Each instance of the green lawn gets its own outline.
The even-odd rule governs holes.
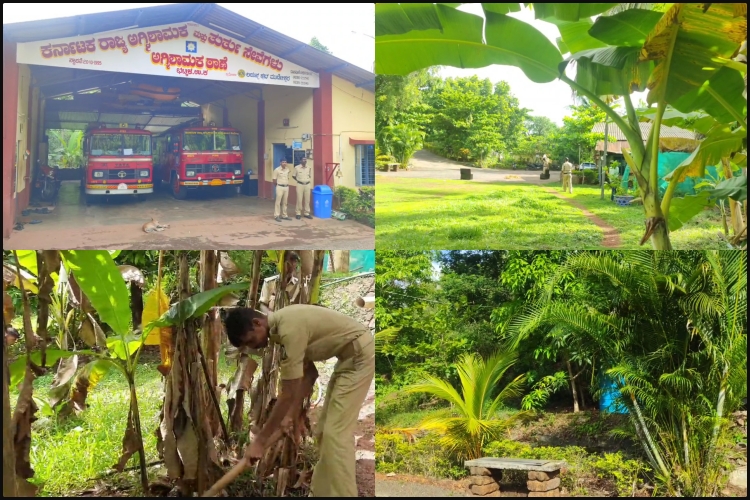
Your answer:
[[[603,232],[578,209],[553,195],[540,186],[525,184],[471,182],[452,180],[392,178],[377,176],[378,195],[376,210],[376,239],[378,247],[396,249],[602,249]],[[598,187],[575,186],[572,197],[619,231],[623,248],[637,248],[644,229],[642,206],[618,207],[606,197],[605,201],[600,200]],[[725,248],[716,234],[720,228],[716,216],[708,212],[671,235],[675,249],[707,248]],[[559,182],[546,186],[561,191]]]
[[[601,218],[606,222],[617,229],[620,234],[623,249],[649,248],[647,243],[641,248],[637,245],[644,233],[643,210],[642,206],[620,207],[609,200],[610,194],[605,189],[605,200],[600,200],[600,188],[593,186],[574,186],[574,191],[572,195],[562,192],[561,185],[552,186],[566,197],[575,200],[591,212]],[[674,248],[679,250],[698,249],[725,249],[726,245],[718,235],[722,228],[721,217],[718,209],[709,209],[698,215],[677,231],[671,233],[670,237]]]
[[[43,496],[69,496],[83,489],[93,487],[95,482],[90,480],[110,470],[120,457],[129,404],[129,392],[127,383],[121,373],[112,369],[88,396],[87,401],[88,408],[78,416],[73,415],[57,423],[54,418],[43,416],[40,410],[36,415],[38,419],[33,425],[30,458],[31,465],[35,472],[33,482],[44,487],[39,493]],[[152,355],[150,360],[140,362],[136,372],[137,391],[147,462],[158,460],[154,431],[158,424],[158,417],[163,397],[162,377],[156,369],[158,362]],[[34,396],[45,401],[53,376],[53,372],[36,379],[34,385]],[[222,352],[219,368],[219,379],[225,381],[231,375],[232,367],[224,361]],[[131,494],[140,489],[137,470],[123,474],[128,476],[127,483],[132,486]],[[18,394],[16,388],[10,388],[11,407],[14,407]],[[137,452],[130,460],[129,465],[138,465]],[[222,411],[226,419],[226,404],[222,401]]]

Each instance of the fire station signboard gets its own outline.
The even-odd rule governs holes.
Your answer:
[[[18,43],[17,58],[18,63],[71,68],[193,78],[208,80],[234,81],[311,88],[319,88],[319,78],[318,74],[246,43],[241,42],[195,23],[188,22],[155,27],[128,29],[79,37],[23,43]]]

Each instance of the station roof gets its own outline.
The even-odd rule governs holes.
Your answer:
[[[693,151],[700,142],[701,136],[694,132],[674,126],[661,125],[660,132],[660,146],[661,150],[675,151]],[[607,153],[622,154],[622,147],[628,148],[628,143],[627,138],[617,125],[613,123],[608,123],[607,130],[608,136],[616,138],[614,142],[608,142],[607,147]],[[645,143],[651,132],[652,126],[652,122],[639,122],[641,133]],[[592,128],[593,133],[605,134],[605,123],[597,123]],[[604,140],[597,142],[595,149],[598,151],[604,151]]]
[[[184,22],[195,22],[276,55],[315,72],[329,72],[374,93],[374,77],[373,73],[260,24],[213,3],[183,3],[117,11],[7,24],[3,24],[3,41],[20,43],[85,35],[127,28],[145,27]],[[60,80],[58,72],[55,80]]]

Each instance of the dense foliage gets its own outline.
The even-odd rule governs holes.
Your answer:
[[[421,424],[423,430],[435,430],[442,422],[441,443],[454,455],[476,453],[476,443],[488,443],[464,433],[459,423],[473,420],[491,439],[499,406],[492,403],[514,379],[525,374],[528,383],[523,399],[504,398],[504,405],[539,410],[564,396],[576,412],[599,400],[604,381],[616,381],[618,404],[627,408],[631,426],[622,430],[637,442],[654,475],[669,494],[715,495],[722,476],[726,416],[738,408],[747,393],[747,253],[731,251],[648,252],[533,251],[469,252],[377,252],[379,298],[377,304],[378,328],[398,331],[382,347],[376,368],[384,417],[399,411],[417,411],[426,401],[401,396],[416,389],[450,402],[452,417],[431,418]],[[485,390],[478,387],[487,380],[476,354],[491,365],[499,345],[506,354],[515,351],[518,361]],[[462,451],[446,444],[459,438],[464,445]],[[473,414],[462,409],[470,399]],[[485,395],[476,400],[474,392]]]

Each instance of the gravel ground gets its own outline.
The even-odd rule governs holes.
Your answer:
[[[420,481],[400,479],[398,476],[392,478],[378,474],[376,478],[375,497],[462,497],[469,496],[466,491],[437,484],[432,484]]]

